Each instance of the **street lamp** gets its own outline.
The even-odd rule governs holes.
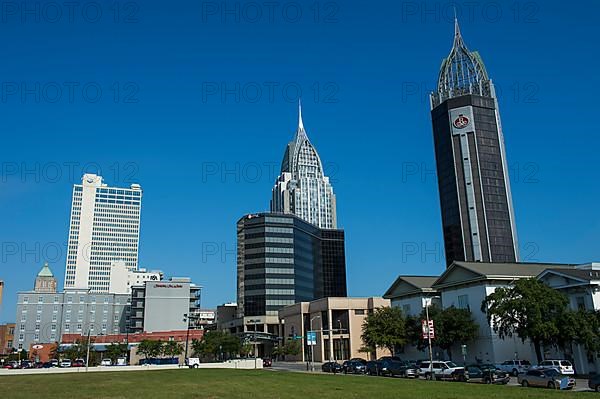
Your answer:
[[[183,316],[183,321],[187,323],[186,326],[186,341],[184,359],[184,364],[187,364],[188,360],[187,361],[188,357],[189,337],[190,325],[190,321],[197,318],[199,316],[186,313],[184,313]]]
[[[315,340],[314,344],[316,344],[316,333],[314,330],[313,332],[312,321],[318,318],[320,319],[321,317],[322,316],[318,315],[311,318],[309,323],[310,331],[311,333],[315,332]],[[314,345],[310,345],[311,349],[311,371],[314,372]]]

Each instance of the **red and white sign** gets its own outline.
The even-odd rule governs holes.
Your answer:
[[[453,123],[454,127],[458,129],[462,129],[468,126],[469,122],[469,118],[463,114],[459,114],[459,116],[455,119]]]
[[[422,320],[422,327],[423,339],[435,339],[434,324],[433,320],[430,320],[429,323],[425,320]]]
[[[43,349],[43,345],[35,344],[37,345],[33,345],[32,348],[33,349],[37,350],[42,349]]]

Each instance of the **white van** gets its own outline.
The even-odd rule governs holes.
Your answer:
[[[188,358],[187,360],[186,358],[186,363],[189,368],[198,368],[200,364],[200,359],[198,358]]]
[[[575,374],[573,366],[571,362],[567,360],[558,360],[545,360],[541,362],[538,366],[538,368],[554,368],[560,373],[564,375],[573,375]]]

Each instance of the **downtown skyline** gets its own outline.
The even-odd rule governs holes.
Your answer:
[[[335,26],[318,26],[327,39],[321,46],[315,34],[302,32],[301,26],[289,27],[280,40],[293,43],[290,50],[268,50],[255,43],[250,48],[262,54],[257,62],[249,61],[240,47],[251,39],[225,36],[219,39],[241,51],[237,57],[255,68],[276,56],[290,67],[284,75],[274,68],[260,74],[256,69],[238,76],[230,66],[220,74],[215,68],[192,81],[197,89],[191,94],[183,77],[173,76],[175,89],[166,86],[168,81],[151,68],[139,77],[139,104],[64,102],[52,105],[6,100],[3,130],[12,132],[2,151],[3,167],[0,201],[4,226],[1,232],[5,250],[17,243],[17,254],[4,253],[2,276],[6,284],[0,321],[14,319],[15,291],[27,289],[45,259],[42,248],[51,251],[53,242],[62,249],[62,258],[49,252],[51,265],[63,285],[71,187],[81,178],[83,166],[90,161],[100,165],[109,186],[143,185],[145,194],[140,239],[140,267],[163,270],[168,275],[188,275],[205,287],[205,304],[210,307],[235,298],[235,221],[242,214],[269,210],[269,193],[280,166],[282,148],[296,124],[296,97],[277,95],[272,103],[266,97],[254,104],[242,95],[239,102],[202,92],[202,84],[225,82],[232,88],[236,82],[296,82],[304,89],[303,104],[310,121],[311,140],[318,149],[338,198],[338,226],[347,232],[348,295],[380,295],[398,273],[439,273],[445,266],[427,95],[434,87],[439,64],[451,45],[453,22],[387,19],[366,40],[351,34],[354,43],[339,38],[334,30],[349,29],[350,21],[361,20],[348,9]],[[589,50],[598,46],[583,34],[594,25],[575,24],[572,11],[559,15],[550,4],[535,25],[506,20],[494,23],[480,19],[460,21],[463,34],[484,59],[502,93],[499,97],[522,261],[581,262],[597,261],[598,211],[593,200],[598,192],[594,154],[598,143],[588,90],[571,80],[589,76],[593,86],[599,82],[585,61],[579,76],[568,76],[540,55],[568,43],[575,52],[594,58]],[[76,72],[37,71],[27,54],[22,61],[11,60],[4,74],[4,81],[65,81]],[[175,51],[167,70],[190,73],[202,60],[189,62]],[[134,69],[120,75],[113,66],[101,81],[127,81]],[[326,102],[323,88],[329,81],[337,85],[336,102]],[[131,31],[147,29],[158,18],[149,12]],[[555,92],[556,79],[575,92],[567,98]],[[374,34],[384,37],[381,47],[371,49],[363,48]],[[51,37],[64,35],[62,26],[27,27],[47,30]],[[62,176],[56,182],[47,165],[57,163]],[[366,56],[354,59],[351,43],[359,47]],[[87,26],[82,37],[88,39],[100,29]],[[73,181],[65,163],[78,163]],[[202,28],[218,34],[222,27],[206,24]],[[262,26],[266,32],[252,33],[252,41],[276,27]],[[343,44],[329,55],[327,45],[339,42]],[[568,119],[569,140],[564,140],[565,123],[561,115]],[[345,70],[343,61],[352,62],[356,72]],[[233,26],[240,33],[256,26]],[[177,105],[169,105],[162,97],[173,97]],[[131,60],[119,53],[125,69]],[[363,18],[384,15],[378,9]],[[148,54],[149,48],[139,48],[133,53]],[[55,50],[59,60],[68,48]],[[40,169],[22,177],[20,172],[36,168]],[[416,53],[412,58],[402,51],[409,48]],[[84,51],[85,59],[94,60],[92,52]],[[40,246],[36,256],[25,251]],[[413,44],[402,37],[412,32]],[[172,26],[162,19],[160,26]],[[73,46],[82,39],[72,38]]]

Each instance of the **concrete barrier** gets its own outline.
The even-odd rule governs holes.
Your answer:
[[[255,363],[255,359],[235,359],[220,363],[200,363],[197,368],[210,369],[263,369],[263,364],[262,359],[258,358]],[[87,372],[109,372],[132,371],[146,371],[157,370],[180,369],[188,369],[188,366],[176,365],[134,365],[130,366],[107,366],[89,367]],[[22,369],[0,369],[0,376],[21,375],[50,374],[81,373],[86,373],[86,367],[70,367],[72,368]]]

